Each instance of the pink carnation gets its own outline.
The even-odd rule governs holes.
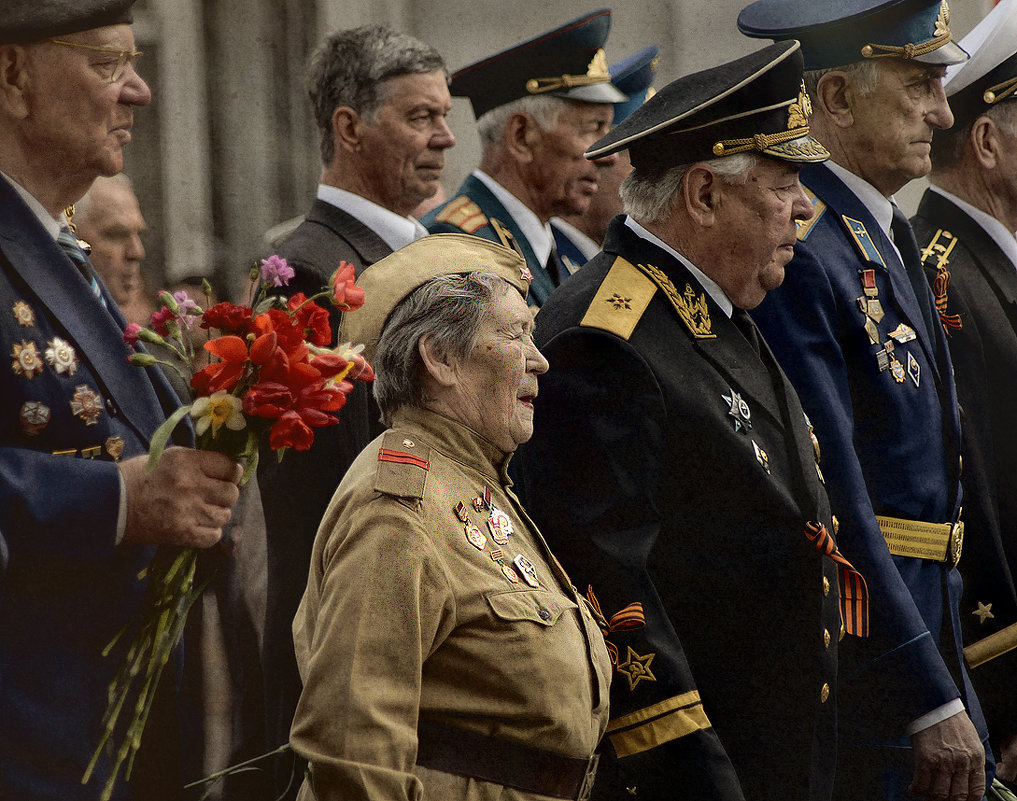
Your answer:
[[[261,261],[261,279],[263,283],[276,287],[284,286],[288,285],[290,280],[295,276],[295,271],[290,267],[285,259],[274,254],[269,257]]]

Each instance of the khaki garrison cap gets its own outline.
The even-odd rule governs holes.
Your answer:
[[[529,289],[530,274],[524,259],[514,250],[476,236],[456,233],[432,234],[417,240],[367,267],[357,279],[357,285],[365,291],[364,305],[355,312],[343,316],[342,339],[365,345],[364,356],[373,363],[376,347],[389,317],[396,306],[416,289],[437,276],[478,272],[490,272],[502,278],[525,298]]]

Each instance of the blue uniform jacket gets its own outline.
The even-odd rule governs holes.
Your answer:
[[[9,545],[9,563],[0,610],[0,797],[7,799],[97,799],[104,779],[103,767],[85,789],[79,782],[98,740],[107,687],[124,656],[119,648],[105,659],[100,652],[133,615],[142,601],[146,583],[136,576],[152,559],[153,548],[115,544],[120,492],[117,459],[146,452],[151,435],[177,400],[159,370],[146,370],[126,363],[130,350],[123,340],[123,319],[109,293],[105,310],[85,279],[10,186],[0,178],[0,343],[4,391],[0,397],[0,528]],[[145,787],[131,788],[145,798]]]
[[[557,285],[536,257],[530,244],[515,220],[485,184],[471,174],[463,181],[454,198],[433,210],[421,219],[421,223],[432,233],[469,233],[515,249],[524,258],[533,277],[527,300],[532,305],[541,306]]]
[[[901,734],[909,722],[960,695],[985,742],[985,722],[962,665],[958,604],[962,583],[957,570],[945,563],[890,555],[874,514],[939,523],[956,521],[959,511],[959,416],[950,361],[940,327],[926,336],[914,291],[891,244],[858,198],[824,165],[806,165],[800,180],[816,197],[816,215],[799,229],[799,241],[782,286],[769,294],[753,315],[800,396],[820,443],[831,506],[839,521],[838,542],[842,552],[867,579],[870,595],[871,638],[848,640],[841,651],[841,738],[860,743],[886,741]],[[886,352],[885,370],[877,353]]]

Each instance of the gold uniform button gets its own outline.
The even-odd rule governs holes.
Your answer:
[[[828,629],[824,629],[823,635],[824,643],[824,647],[829,648],[831,641],[831,635]]]
[[[832,522],[833,530],[835,537],[839,531],[839,521],[836,515],[832,515]]]
[[[824,683],[821,688],[820,697],[821,703],[825,703],[829,699],[830,693],[830,687],[828,683]]]
[[[830,583],[828,578],[825,575],[823,578],[823,595],[828,597],[830,590]]]
[[[842,623],[840,628],[838,641],[842,641],[845,637],[846,631],[844,624]]]

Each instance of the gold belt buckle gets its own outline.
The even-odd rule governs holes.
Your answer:
[[[964,522],[959,520],[952,525],[948,547],[949,558],[953,567],[957,567],[963,550],[964,528]]]
[[[575,801],[589,801],[593,788],[600,757],[600,754],[593,754],[590,758],[587,765],[586,772],[584,776]]]

